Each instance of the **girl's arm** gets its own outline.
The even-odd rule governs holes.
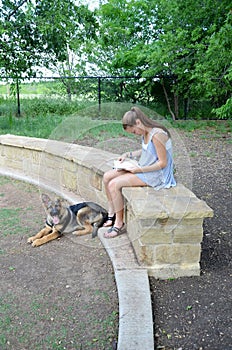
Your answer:
[[[153,142],[157,152],[158,160],[156,163],[149,166],[140,167],[132,169],[131,171],[132,173],[145,172],[155,171],[160,170],[166,167],[167,163],[166,147],[165,145],[169,137],[162,133],[161,133],[153,136],[152,141]]]
[[[119,161],[123,161],[127,158],[135,159],[133,158],[138,157],[141,155],[142,151],[141,149],[139,150],[138,150],[131,152],[127,152],[121,155],[118,159]]]

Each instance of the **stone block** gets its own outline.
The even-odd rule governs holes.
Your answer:
[[[136,254],[136,256],[140,265],[143,266],[152,266],[154,263],[154,247],[152,246],[146,246],[139,240],[141,239],[138,239],[133,242],[133,247]]]
[[[165,198],[162,203],[163,205],[166,209],[170,217],[175,218],[173,219],[178,219],[187,218],[185,219],[211,217],[213,216],[213,212],[211,208],[203,201],[199,199],[196,197],[179,197],[174,200],[174,203],[172,202],[172,198]]]
[[[31,154],[31,160],[33,164],[39,164],[41,163],[42,153],[37,151],[32,151]]]
[[[101,199],[101,193],[96,189],[91,188],[93,187],[88,186],[84,186],[81,184],[79,184],[77,188],[77,192],[83,199],[84,200],[92,201],[97,203],[103,206],[103,207],[105,206],[105,202],[104,202],[103,198]],[[100,197],[101,200],[99,200]]]
[[[143,218],[145,219],[140,218],[139,221],[137,218],[137,222],[138,221],[141,228],[142,229],[147,229],[155,226],[155,224],[156,226],[159,219],[155,218]],[[165,218],[164,220],[166,220]]]
[[[93,174],[91,174],[90,181],[91,186],[100,191],[102,190],[102,177],[95,173]]]
[[[4,149],[4,156],[9,160],[13,160],[19,158],[17,157],[21,158],[22,157],[18,156],[21,151],[21,149],[16,148],[9,146],[5,146]]]
[[[4,153],[6,160],[10,162],[11,161],[22,161],[24,157],[23,150],[24,149],[16,149],[18,148],[14,149],[13,147],[5,147],[4,149]]]
[[[147,229],[146,231],[142,231],[141,234],[140,239],[141,243],[147,246],[151,245],[166,244],[171,244],[172,242],[172,231],[168,232],[166,232],[154,227],[154,228]]]
[[[48,168],[53,169],[54,173],[57,169],[61,169],[62,167],[62,159],[58,157],[51,155],[52,154],[43,153],[41,157],[41,166],[43,170],[43,171]]]
[[[191,264],[168,264],[170,265],[164,264],[154,264],[153,266],[149,266],[147,267],[148,275],[154,277],[154,278],[164,280],[164,279],[175,278],[185,277],[198,276],[200,275],[200,266],[198,262]]]
[[[0,150],[1,151],[0,156],[0,165],[3,166],[7,166],[7,158],[6,158],[4,154],[3,156],[3,150]]]
[[[62,166],[63,170],[67,171],[71,173],[75,173],[76,175],[77,171],[77,164],[72,161],[66,160],[68,159],[63,159],[62,162]]]
[[[64,169],[63,168],[61,175],[61,182],[64,187],[72,191],[76,192],[77,190],[77,185],[76,174],[72,172],[68,171]]]
[[[29,176],[32,176],[32,173],[34,177],[37,178],[38,178],[40,174],[41,168],[40,164],[34,163],[31,164],[30,172],[26,174]]]
[[[62,184],[61,170],[54,160],[53,162],[51,162],[49,166],[44,166],[46,167],[40,166],[39,173],[39,177],[46,178],[46,179],[54,182],[61,186]]]
[[[27,158],[23,158],[22,161],[22,168],[24,172],[24,173],[28,174],[32,174],[33,172],[32,173],[33,169],[33,165],[32,160]]]
[[[5,161],[5,166],[6,166],[11,169],[15,170],[19,170],[22,171],[23,169],[23,164],[21,160],[17,160],[16,158],[14,159],[7,158]]]
[[[78,166],[77,169],[76,175],[77,179],[77,183],[82,185],[85,187],[89,186],[93,188],[93,189],[97,189],[98,191],[102,191],[102,177],[98,174],[90,169],[85,167]]]
[[[141,229],[139,225],[138,226],[138,221],[133,217],[134,218],[129,217],[131,218],[127,218],[126,222],[129,238],[132,243],[141,237]]]
[[[200,244],[175,244],[171,245],[160,245],[155,247],[155,263],[168,264],[194,263],[200,261]]]
[[[138,200],[130,202],[131,207],[133,212],[136,217],[141,218],[168,218],[168,214],[165,208],[161,205],[159,201],[153,202],[151,205],[151,202],[143,199],[138,199]]]
[[[173,231],[173,243],[201,243],[203,235],[203,229],[202,222],[203,224],[203,219],[196,219],[194,220],[182,220],[180,224],[176,226],[176,227]],[[196,223],[195,225],[190,221],[195,221]]]

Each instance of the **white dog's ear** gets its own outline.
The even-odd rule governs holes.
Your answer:
[[[46,208],[49,208],[52,201],[48,195],[46,194],[42,194],[41,197],[42,197],[42,201]]]

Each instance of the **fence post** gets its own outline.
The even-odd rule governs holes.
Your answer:
[[[101,115],[101,79],[102,78],[98,77],[98,106],[99,118]]]
[[[16,86],[17,102],[17,115],[19,118],[21,113],[20,110],[20,98],[19,91],[19,87],[18,76],[16,79]]]

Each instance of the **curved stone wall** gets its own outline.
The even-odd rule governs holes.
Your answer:
[[[123,188],[123,194],[125,201],[125,216],[128,232],[128,236],[132,244],[140,266],[147,269],[148,273],[157,278],[165,278],[196,275],[200,275],[200,265],[201,243],[203,235],[203,218],[213,216],[213,212],[204,201],[200,200],[189,190],[184,186],[179,184],[174,188],[157,191],[149,187],[141,188]],[[92,200],[107,208],[107,202],[102,181],[103,173],[113,166],[113,161],[117,155],[98,149],[51,140],[22,137],[11,135],[0,135],[0,167],[1,173],[14,173],[20,178],[25,179],[38,185],[42,184],[64,196],[68,192],[73,194],[74,201],[77,197],[87,200]]]

